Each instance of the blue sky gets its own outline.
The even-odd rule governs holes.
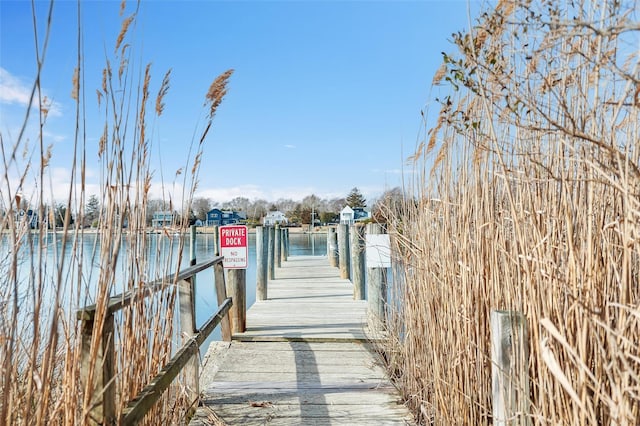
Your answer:
[[[420,110],[432,108],[431,114],[438,112],[429,85],[442,59],[441,51],[451,51],[450,34],[468,27],[468,10],[477,15],[478,3],[463,1],[258,1],[146,1],[142,1],[136,24],[128,36],[140,64],[152,63],[152,91],[154,95],[166,70],[173,69],[164,114],[152,125],[154,190],[158,192],[160,171],[167,179],[186,162],[188,146],[197,127],[202,125],[204,96],[214,77],[227,69],[236,69],[229,85],[229,91],[214,120],[214,130],[207,141],[197,195],[223,201],[239,196],[272,200],[287,198],[298,200],[311,193],[323,198],[346,196],[350,189],[358,186],[369,200],[400,183],[404,159],[413,152],[421,125]],[[69,172],[69,158],[73,143],[75,106],[70,94],[77,52],[76,2],[62,0],[54,4],[53,25],[42,81],[45,95],[54,102],[47,121],[45,145],[54,144],[50,168],[56,188],[63,188]],[[0,0],[0,127],[6,147],[15,139],[25,108],[25,93],[30,88],[35,71],[34,41],[30,2]],[[97,104],[94,91],[99,88],[105,53],[111,56],[122,19],[117,1],[82,2],[87,105]],[[92,106],[87,111],[88,192],[97,191],[99,165],[94,151],[104,123]],[[48,2],[36,1],[41,41]],[[124,17],[135,11],[135,3],[129,2]],[[35,133],[35,122],[28,127]]]

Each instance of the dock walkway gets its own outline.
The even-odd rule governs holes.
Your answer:
[[[412,416],[402,403],[396,390],[390,382],[373,349],[367,334],[366,301],[353,301],[352,286],[348,280],[340,279],[338,269],[330,267],[327,257],[298,256],[288,258],[276,272],[276,279],[268,282],[268,300],[256,302],[247,312],[247,332],[234,335],[231,343],[218,342],[205,365],[201,382],[202,402],[190,424],[195,425],[221,424],[238,425],[399,425],[413,424]]]

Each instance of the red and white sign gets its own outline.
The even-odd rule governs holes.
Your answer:
[[[224,268],[229,269],[246,269],[248,266],[248,230],[247,226],[241,225],[228,225],[219,227],[219,238],[221,254],[224,258],[223,263]]]

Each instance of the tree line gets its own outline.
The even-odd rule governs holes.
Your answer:
[[[384,222],[389,206],[399,203],[403,196],[402,190],[397,187],[386,191],[378,198],[367,204],[367,200],[358,188],[354,187],[346,196],[327,199],[311,194],[300,200],[281,198],[275,201],[260,199],[251,200],[245,197],[238,197],[222,202],[217,202],[209,198],[197,197],[192,200],[190,208],[178,210],[172,206],[170,202],[160,199],[151,199],[146,204],[146,218],[147,226],[151,226],[154,213],[168,211],[174,214],[177,223],[183,223],[183,219],[187,219],[191,225],[198,220],[206,221],[208,212],[215,208],[225,211],[245,212],[248,224],[259,224],[262,218],[270,211],[280,211],[284,213],[291,224],[308,224],[312,223],[321,224],[338,222],[340,211],[347,205],[353,208],[369,208],[375,221]],[[97,195],[91,195],[81,210],[75,212],[68,216],[69,224],[75,224],[76,219],[80,221],[82,227],[96,227],[101,213],[101,202]],[[66,205],[61,204],[53,207],[46,215],[46,219],[57,227],[62,227],[67,216]],[[21,207],[26,212],[29,208],[29,204],[26,200],[22,200]]]

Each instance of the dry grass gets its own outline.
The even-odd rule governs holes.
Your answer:
[[[529,331],[530,412],[513,423],[542,424],[607,424],[634,425],[640,422],[640,292],[638,285],[640,266],[640,113],[637,97],[640,85],[639,32],[636,2],[569,2],[540,4],[510,2],[481,17],[478,34],[455,36],[458,53],[444,59],[452,93],[445,98],[434,134],[428,134],[413,159],[417,171],[434,162],[430,176],[406,184],[409,197],[402,208],[388,209],[389,222],[402,272],[395,280],[392,297],[402,302],[389,307],[389,327],[396,338],[385,349],[389,366],[422,424],[491,424],[491,375],[489,317],[492,309],[516,310],[526,314]]]
[[[137,288],[179,269],[184,239],[176,245],[171,234],[146,235],[146,213],[152,175],[150,154],[152,141],[148,137],[148,108],[153,81],[150,65],[140,69],[131,65],[132,45],[126,41],[134,36],[137,11],[123,20],[112,57],[106,56],[101,88],[97,90],[97,107],[104,117],[104,127],[97,147],[87,147],[86,133],[95,134],[97,129],[85,129],[84,112],[93,105],[85,102],[87,89],[84,85],[84,58],[80,50],[72,81],[71,97],[76,103],[76,125],[74,153],[68,164],[72,175],[64,203],[53,199],[48,167],[52,154],[51,147],[46,145],[46,117],[49,106],[40,91],[41,70],[51,19],[43,24],[34,21],[34,31],[44,28],[47,34],[44,45],[36,53],[38,67],[33,89],[32,105],[38,106],[39,139],[34,146],[22,132],[16,140],[6,141],[3,134],[0,154],[5,169],[0,188],[0,207],[5,214],[0,219],[0,333],[0,424],[83,424],[89,421],[96,398],[98,377],[93,377],[94,367],[86,380],[80,380],[81,325],[76,319],[76,309],[95,303],[96,313],[90,346],[92,366],[102,363],[100,351],[102,337],[110,335],[115,349],[115,377],[111,385],[116,391],[116,416],[167,362],[181,340],[174,330],[175,281],[167,279],[161,292],[145,299],[141,297],[115,315],[113,335],[108,333],[107,306],[110,295]],[[177,381],[145,419],[145,424],[183,424],[188,408],[185,384]],[[98,163],[101,170],[97,235],[91,240],[82,226],[87,215],[86,168]],[[186,193],[181,195],[187,212],[195,188],[205,137],[203,133],[193,154],[191,173],[184,176]],[[38,212],[38,217],[60,222],[58,229],[51,228],[42,220],[34,231],[18,213],[26,205]],[[170,75],[167,71],[159,87],[155,105],[156,117],[162,113]],[[218,96],[209,102],[217,108],[225,94],[229,72],[216,80]],[[32,120],[30,106],[25,112],[24,127]],[[117,77],[112,74],[110,63],[120,63]],[[30,181],[35,181],[37,190],[26,194]],[[187,222],[174,223],[176,229],[184,230]],[[167,200],[167,209],[180,209]],[[78,23],[78,38],[85,29]],[[210,116],[206,130],[212,125]],[[95,150],[98,158],[90,157]]]

